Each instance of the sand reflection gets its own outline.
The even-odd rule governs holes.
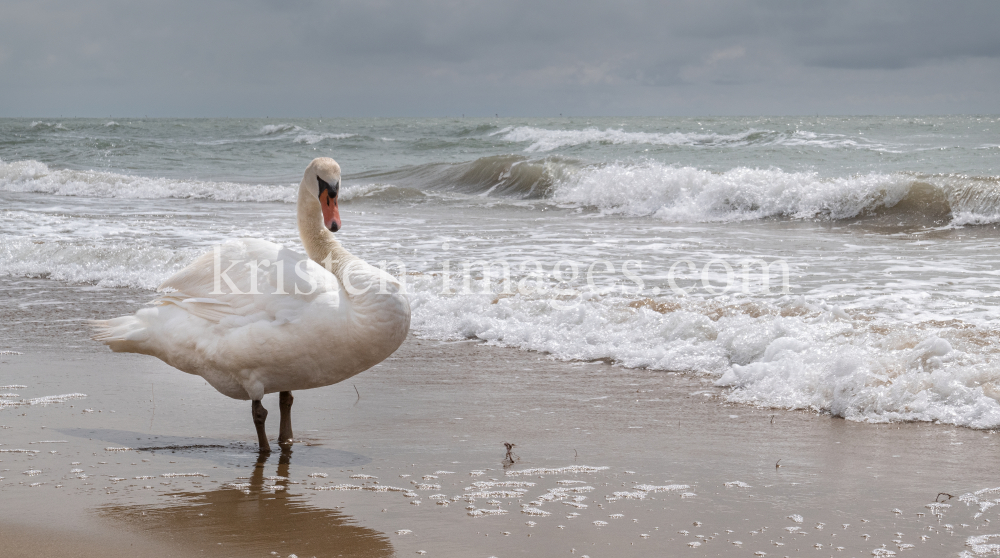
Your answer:
[[[98,509],[100,516],[160,538],[164,538],[210,556],[230,556],[267,555],[274,551],[281,556],[292,554],[302,557],[316,556],[371,557],[393,556],[393,547],[384,533],[356,525],[353,518],[336,510],[318,508],[310,505],[304,496],[287,493],[292,452],[288,451],[279,455],[276,470],[271,471],[267,456],[260,456],[249,479],[234,479],[236,483],[208,492],[180,492],[171,494],[173,500],[167,504],[108,506]]]

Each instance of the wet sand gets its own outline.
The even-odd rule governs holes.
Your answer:
[[[994,433],[934,424],[861,424],[805,411],[781,411],[726,404],[709,380],[690,375],[625,369],[602,363],[559,362],[544,355],[465,342],[447,343],[410,338],[391,359],[343,384],[297,393],[293,413],[296,442],[290,451],[258,456],[249,403],[224,398],[198,377],[183,374],[150,357],[112,354],[88,340],[81,319],[133,312],[135,304],[123,290],[75,291],[59,305],[17,296],[20,280],[0,283],[3,347],[23,353],[0,355],[0,556],[417,556],[612,556],[890,556],[951,556],[990,549],[967,546],[970,538],[995,533],[1000,490],[960,499],[961,495],[1000,486],[996,468],[1000,445]],[[277,394],[265,397],[272,439],[278,434]],[[518,462],[505,469],[503,441],[513,443]]]
[[[181,556],[383,556],[393,555],[462,556],[661,556],[681,552],[691,556],[815,555],[868,556],[881,547],[910,556],[958,555],[969,536],[990,534],[997,507],[975,518],[980,508],[957,501],[961,494],[1000,485],[996,475],[997,437],[991,433],[929,424],[864,425],[806,412],[784,412],[725,405],[711,384],[690,376],[622,369],[601,363],[564,363],[536,354],[467,343],[444,343],[410,339],[393,358],[347,383],[295,394],[294,423],[297,441],[291,452],[256,455],[249,403],[225,399],[198,378],[182,374],[149,357],[94,352],[21,354],[0,356],[0,381],[11,402],[82,392],[87,396],[56,403],[12,406],[0,410],[0,445],[1,455],[0,543],[4,556],[79,555],[81,546],[103,556],[142,554]],[[608,469],[516,474],[526,469],[572,466]],[[274,395],[266,397],[271,435],[277,434],[277,402]],[[503,441],[513,442],[519,461],[505,470]],[[472,482],[534,482],[533,486],[476,488]],[[949,508],[927,509],[939,492],[950,493]],[[466,508],[508,512],[473,518]],[[521,489],[523,494],[465,496],[476,493]],[[338,484],[370,488],[329,490]],[[376,485],[402,489],[376,492]]]

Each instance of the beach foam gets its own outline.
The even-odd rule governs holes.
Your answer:
[[[981,344],[980,337],[989,335],[989,330],[955,330],[947,326],[853,319],[839,307],[788,297],[749,306],[736,302],[720,310],[719,301],[687,300],[677,306],[635,305],[629,299],[612,297],[587,297],[572,304],[554,304],[554,298],[542,296],[442,295],[435,278],[416,282],[412,290],[413,330],[423,336],[440,339],[480,339],[493,344],[548,353],[560,359],[585,361],[610,360],[628,367],[697,373],[713,377],[725,400],[758,406],[821,411],[858,421],[881,422],[900,420],[935,421],[977,428],[1000,427],[1000,379],[995,372],[997,356]]]
[[[43,242],[28,238],[8,238],[0,248],[0,275],[27,277],[43,277],[65,282],[93,284],[104,287],[128,287],[153,290],[168,277],[181,269],[201,253],[199,249],[176,250],[130,242],[89,243],[85,242]]]

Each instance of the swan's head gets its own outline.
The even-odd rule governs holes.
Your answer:
[[[317,197],[321,204],[324,226],[332,232],[338,231],[342,225],[339,213],[338,202],[341,179],[341,170],[338,164],[332,158],[321,157],[313,160],[307,169],[304,180],[307,186]]]

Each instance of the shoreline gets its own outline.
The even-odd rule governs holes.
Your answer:
[[[407,555],[424,549],[428,556],[476,555],[551,555],[571,552],[592,556],[651,555],[683,551],[695,556],[791,555],[819,546],[845,556],[866,556],[883,545],[911,556],[958,555],[970,536],[989,534],[996,512],[963,505],[957,497],[996,485],[992,465],[1000,448],[997,437],[986,431],[923,423],[867,424],[809,412],[770,410],[719,402],[720,389],[689,375],[619,368],[601,363],[567,363],[534,353],[467,342],[439,342],[410,338],[391,359],[341,384],[297,393],[293,419],[297,442],[288,456],[276,452],[258,464],[249,405],[220,396],[200,378],[183,374],[150,357],[104,353],[32,352],[0,357],[0,384],[28,386],[17,391],[25,398],[80,392],[87,398],[0,409],[4,449],[26,449],[40,453],[2,455],[0,490],[10,505],[0,512],[0,548],[24,548],[42,532],[54,556],[74,548],[80,531],[99,537],[121,532],[172,555],[331,555]],[[269,506],[268,515],[293,536],[265,536],[267,523],[254,523],[254,536],[233,544],[233,530],[251,507]],[[466,497],[473,482],[533,482],[523,497]],[[609,468],[596,471],[510,475],[506,472],[542,467],[556,470],[575,465]],[[578,484],[593,489],[533,504],[543,495]],[[520,461],[505,471],[503,442],[513,442]],[[468,507],[506,510],[502,516],[468,517]],[[951,493],[950,508],[927,509],[939,492]],[[332,522],[367,530],[357,534],[317,527]],[[293,530],[293,518],[307,517],[316,528],[300,532]],[[688,486],[639,494],[635,486]],[[213,523],[191,521],[202,510],[212,510]],[[417,495],[374,491],[375,482]],[[277,436],[277,412],[267,424],[270,437]],[[551,515],[522,514],[522,503]],[[276,412],[276,395],[268,395],[263,405]],[[359,486],[351,491],[316,487]],[[356,535],[369,543],[346,543]]]

